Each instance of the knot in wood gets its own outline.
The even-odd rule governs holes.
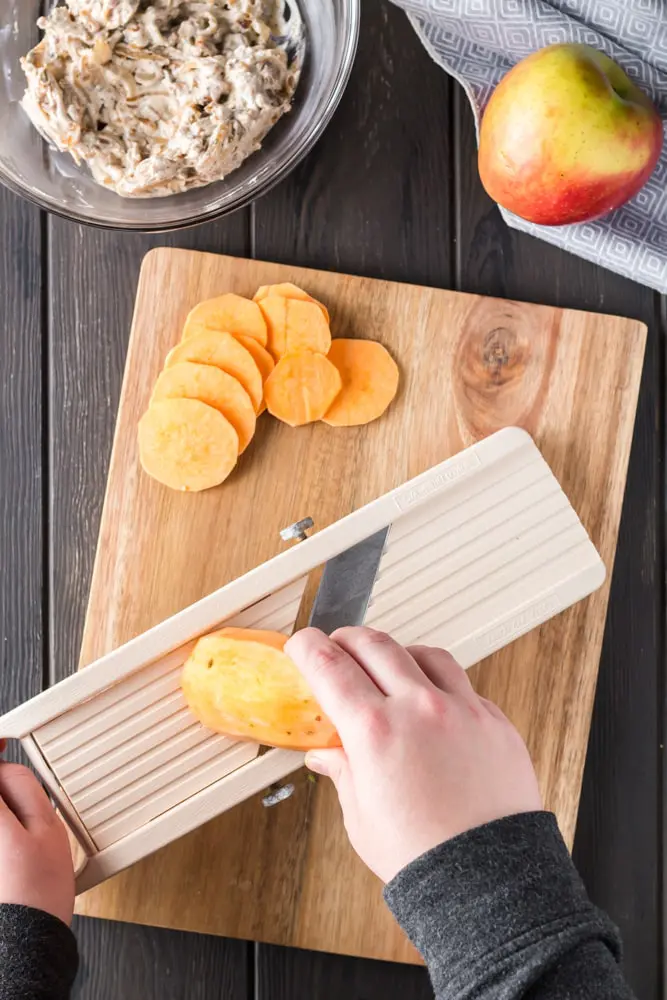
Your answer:
[[[485,334],[482,343],[482,361],[485,372],[494,384],[502,384],[514,377],[521,374],[525,369],[528,352],[526,342],[520,343],[514,331],[506,327],[497,327]]]

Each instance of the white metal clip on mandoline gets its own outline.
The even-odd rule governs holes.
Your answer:
[[[130,642],[0,719],[0,737],[18,739],[83,849],[86,858],[77,874],[77,892],[85,891],[298,769],[304,755],[235,741],[205,730],[188,711],[178,684],[181,667],[198,637],[225,624],[292,632],[309,573],[324,564],[335,571],[337,557],[382,531],[365,622],[388,632],[403,644],[424,643],[446,647],[466,668],[598,589],[605,577],[604,565],[559,485],[531,438],[523,430],[504,429],[308,538]]]

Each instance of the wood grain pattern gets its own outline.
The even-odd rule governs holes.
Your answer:
[[[49,289],[49,346],[50,440],[44,444],[50,449],[50,493],[49,500],[50,546],[50,633],[51,683],[64,678],[76,668],[104,492],[139,270],[143,255],[156,245],[177,245],[230,253],[247,253],[247,220],[243,212],[229,220],[168,237],[94,230],[53,218],[48,220],[48,250],[51,266]]]
[[[122,924],[75,918],[74,927],[81,958],[80,969],[74,991],[73,1000],[175,1000],[252,1000],[252,967],[248,959],[248,948],[244,943],[214,939],[152,928],[130,928]]]
[[[2,222],[2,239],[0,243],[0,563],[2,570],[0,581],[0,714],[39,692],[42,685],[44,648],[42,622],[42,482],[39,472],[42,460],[42,300],[41,232],[39,212],[0,187],[0,218]]]
[[[378,1000],[389,997],[404,1000],[433,1000],[433,990],[426,970],[380,962],[373,962],[262,945],[258,950],[256,969],[256,984],[257,996],[273,1000],[308,998],[319,1000]],[[352,890],[348,899],[351,907],[357,904],[355,895]]]
[[[450,111],[454,81],[435,64],[417,38],[402,10],[385,0],[361,5],[362,22],[359,49],[350,84],[332,123],[310,156],[272,195],[252,205],[254,257],[442,287],[453,287],[456,239],[454,183],[458,154]],[[349,996],[355,1000],[405,1000],[433,994],[422,969],[369,965],[352,958],[258,945],[257,1000],[299,1000],[321,995]],[[307,823],[307,802],[303,802],[299,822]],[[354,909],[356,894],[352,886],[348,906]]]
[[[82,652],[85,664],[279,551],[279,528],[310,512],[320,528],[503,425],[520,423],[533,434],[608,565],[612,564],[644,344],[644,329],[635,322],[262,263],[164,249],[149,253],[142,270]],[[398,400],[382,421],[349,433],[319,425],[295,431],[266,418],[237,473],[223,488],[196,496],[168,492],[140,472],[136,451],[136,423],[148,400],[153,381],[191,306],[226,289],[250,295],[258,285],[282,280],[298,282],[330,306],[335,334],[371,336],[384,342],[400,362],[404,381]],[[83,898],[82,912],[374,957],[414,961],[414,953],[386,913],[376,883],[349,849],[331,788],[300,781],[299,793],[279,810],[264,812],[252,801]],[[556,811],[567,839],[572,840],[606,606],[607,590],[475,669],[478,687],[507,711],[529,742],[548,805]],[[355,884],[355,911],[346,906],[349,884]],[[184,900],[183,878],[197,890]],[[557,663],[558,670],[535,670],[535,664]],[[169,867],[177,874],[171,884],[163,879]]]
[[[151,246],[163,244],[258,256],[353,270],[359,273],[449,285],[453,238],[450,222],[451,179],[455,157],[447,114],[451,80],[430,60],[403,13],[386,0],[363,6],[360,46],[350,85],[335,118],[313,152],[294,174],[247,212],[170,238],[99,232],[52,219],[49,294],[55,308],[50,330],[54,360],[51,371],[53,488],[50,517],[52,535],[51,616],[52,676],[60,678],[70,673],[76,660],[89,586],[109,452],[140,259]],[[131,961],[115,957],[134,954],[136,929],[96,920],[78,922],[78,933],[85,927],[85,954],[107,972],[103,987],[109,996],[142,997],[167,991],[176,997],[189,995],[187,948],[183,943],[184,963],[170,964],[167,936],[146,928],[141,933],[142,951],[155,965],[150,992],[137,986]],[[351,984],[355,997],[373,997],[376,965],[362,969],[363,962],[272,948],[271,963],[256,986],[261,1000],[283,1000],[278,990],[287,984],[289,1000],[310,996],[297,971],[302,963],[309,971],[303,982]],[[227,996],[219,984],[218,941],[196,937],[197,986],[203,996]],[[422,970],[404,970],[400,978],[385,974],[380,979],[383,997],[403,999],[409,974],[425,982]],[[102,974],[90,972],[90,983],[101,989]],[[439,128],[431,128],[433,108],[439,109]],[[92,985],[85,984],[81,996],[96,996]],[[280,973],[285,962],[290,975]]]
[[[44,439],[44,476],[48,475],[49,530],[48,627],[50,681],[54,682],[70,674],[76,668],[88,595],[138,275],[143,255],[157,245],[177,245],[205,250],[238,253],[249,253],[249,212],[240,212],[231,218],[167,237],[93,230],[54,218],[45,219],[49,239],[41,261],[48,274],[48,367],[44,372],[50,415],[48,440]],[[141,929],[97,920],[78,920],[77,928],[86,962],[78,989],[81,1000],[102,1000],[103,996],[147,1000],[155,996],[189,997],[196,988],[198,996],[237,1000],[252,994],[252,985],[245,975],[253,947],[240,943],[229,948],[215,938],[179,936],[176,961],[172,962],[174,939],[153,928]],[[41,586],[31,569],[28,586]],[[34,666],[27,658],[20,668],[27,672]]]
[[[362,3],[360,44],[351,80],[337,113],[314,151],[272,195],[252,205],[253,253],[258,258],[382,278],[447,287],[452,286],[453,236],[452,202],[455,153],[448,116],[453,80],[437,67],[419,41],[404,14],[390,2]]]
[[[46,314],[43,292],[46,277],[42,220],[39,210],[0,186],[0,567],[0,715],[41,691],[48,653],[44,632],[49,597],[45,586],[43,539],[47,468],[44,458],[43,431],[46,419],[42,362]],[[26,763],[20,747],[10,743],[4,758]],[[37,27],[28,28],[27,18],[17,12],[15,21],[37,41]]]
[[[173,237],[147,237],[99,232],[50,219],[51,374],[52,536],[51,616],[52,676],[66,676],[76,662],[139,262],[146,249],[164,243],[239,254],[254,252],[260,257],[461,288],[470,291],[631,315],[649,324],[649,339],[575,848],[576,858],[595,900],[608,909],[623,931],[626,970],[637,995],[655,1000],[661,995],[660,870],[659,679],[663,668],[662,603],[663,525],[663,350],[656,295],[506,226],[483,193],[476,174],[474,137],[469,106],[455,84],[431,61],[401,11],[381,0],[363,6],[360,50],[350,86],[335,119],[314,151],[293,175],[252,207],[252,230],[245,213]],[[82,998],[185,996],[282,1000],[346,995],[361,1000],[421,997],[415,976],[431,996],[422,970],[389,968],[350,959],[258,946],[258,982],[247,980],[245,993],[230,984],[230,966],[244,965],[245,945],[229,951],[221,941],[82,919],[76,924],[86,961],[77,995]],[[33,616],[42,573],[33,555],[2,581],[9,616],[2,619],[2,634],[14,648],[0,679],[10,705],[33,692],[39,623]],[[34,254],[34,228],[11,210],[0,250],[8,282],[9,315],[32,299],[35,270],[25,266],[25,245]],[[7,502],[0,531],[13,550],[35,511]],[[38,457],[15,465],[9,496],[27,497],[37,484]],[[21,368],[19,382],[34,385],[37,346],[22,340],[31,357]],[[17,392],[11,417],[25,423],[36,401]],[[451,91],[460,93],[458,121],[452,120]],[[29,636],[26,656],[13,637]],[[293,844],[279,879],[295,861]]]
[[[456,229],[457,287],[499,295],[528,297],[548,304],[622,313],[646,323],[649,332],[623,511],[573,855],[593,900],[610,914],[621,930],[624,944],[624,970],[637,996],[656,998],[661,995],[662,943],[660,931],[661,885],[655,874],[661,869],[662,839],[660,822],[655,821],[661,810],[661,734],[664,590],[661,567],[664,557],[662,501],[664,402],[664,320],[661,328],[658,296],[647,289],[521,233],[510,231],[482,188],[475,168],[476,142],[471,110],[464,93],[457,90],[455,129],[457,141]]]

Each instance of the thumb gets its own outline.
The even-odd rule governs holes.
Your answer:
[[[315,773],[329,777],[334,785],[342,812],[345,825],[349,832],[350,827],[354,825],[357,808],[349,762],[344,749],[340,748],[311,751],[306,756],[305,763],[308,768]]]
[[[348,773],[349,766],[345,752],[342,748],[311,751],[306,755],[305,764],[312,772],[331,778],[339,793]]]

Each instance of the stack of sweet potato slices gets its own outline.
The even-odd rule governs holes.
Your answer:
[[[139,423],[139,447],[142,466],[148,474],[168,487],[183,491],[198,491],[217,486],[229,476],[254,436],[258,417],[266,408],[274,417],[294,427],[322,420],[332,426],[354,426],[368,423],[382,415],[398,392],[399,369],[388,351],[376,341],[332,338],[328,309],[295,284],[262,285],[252,300],[230,293],[199,303],[187,317],[181,342],[168,354],[165,366],[156,383],[148,409]]]

